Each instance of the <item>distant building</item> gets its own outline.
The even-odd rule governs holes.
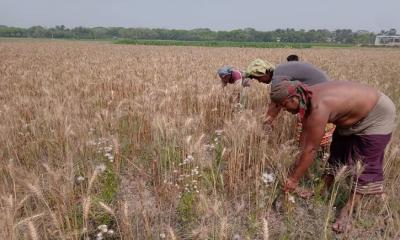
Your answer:
[[[364,34],[369,34],[370,32],[366,30],[359,30],[355,33],[357,34],[361,34],[359,35]]]
[[[400,46],[400,35],[391,35],[393,36],[385,35],[377,35],[375,39],[375,45],[387,45],[391,46],[396,45]]]

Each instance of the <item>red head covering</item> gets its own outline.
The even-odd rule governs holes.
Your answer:
[[[289,81],[285,80],[271,86],[271,91],[270,96],[272,101],[279,104],[286,99],[293,96],[297,96],[299,99],[299,112],[300,118],[303,118],[308,108],[312,95],[312,91],[308,87],[308,86],[304,84],[299,81]]]

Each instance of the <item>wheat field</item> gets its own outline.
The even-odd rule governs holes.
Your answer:
[[[281,184],[297,154],[294,126],[295,118],[287,113],[281,113],[273,132],[266,133],[262,127],[262,118],[268,102],[269,86],[253,82],[245,94],[246,98],[238,102],[237,95],[242,90],[232,86],[222,89],[215,71],[222,65],[229,64],[244,69],[252,59],[261,58],[277,64],[285,61],[287,55],[294,53],[325,70],[332,79],[361,81],[375,86],[400,106],[400,51],[391,49],[265,49],[114,45],[103,42],[32,40],[2,40],[0,44],[0,187],[0,239],[277,239],[400,239],[400,183],[399,134],[395,131],[385,156],[386,195],[384,199],[367,197],[355,212],[350,229],[346,233],[338,235],[332,232],[330,227],[337,211],[349,194],[348,179],[344,176],[336,181],[334,191],[328,196],[317,195],[306,201],[294,194],[288,198],[281,194]],[[321,169],[325,159],[320,155],[301,185],[317,191],[321,185]]]

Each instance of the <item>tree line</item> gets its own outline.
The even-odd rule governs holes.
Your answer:
[[[246,42],[278,42],[301,43],[334,43],[357,44],[370,44],[374,43],[376,33],[365,31],[353,31],[349,29],[339,29],[331,31],[325,29],[313,30],[296,30],[292,28],[282,29],[277,29],[273,31],[258,31],[252,28],[238,29],[230,31],[213,31],[207,28],[201,28],[189,30],[137,28],[109,27],[80,27],[68,28],[63,25],[48,28],[40,26],[34,26],[27,28],[23,28],[0,25],[0,37],[42,38],[73,39],[126,39],[169,40],[194,41],[223,41]],[[396,35],[396,29],[391,29],[388,31],[383,30],[378,34]]]

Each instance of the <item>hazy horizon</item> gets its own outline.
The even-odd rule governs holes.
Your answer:
[[[348,1],[340,0],[325,3],[315,0],[270,2],[259,0],[242,1],[236,0],[221,0],[217,1],[205,0],[191,2],[180,0],[172,0],[168,2],[154,0],[140,1],[117,0],[111,3],[104,0],[88,0],[84,2],[73,0],[66,2],[58,0],[53,1],[47,0],[30,1],[26,0],[0,0],[0,25],[19,27],[26,27],[36,26],[53,27],[57,25],[63,25],[69,28],[81,26],[86,27],[109,27],[183,29],[187,30],[199,28],[208,28],[214,31],[228,31],[236,29],[253,28],[259,31],[272,31],[278,29],[294,28],[296,30],[326,29],[332,31],[336,29],[350,29],[354,31],[363,30],[378,33],[382,30],[394,28],[400,32],[400,15],[398,11],[400,7],[400,2],[393,0],[385,1],[385,4],[379,4],[375,1],[369,0],[358,0]]]

